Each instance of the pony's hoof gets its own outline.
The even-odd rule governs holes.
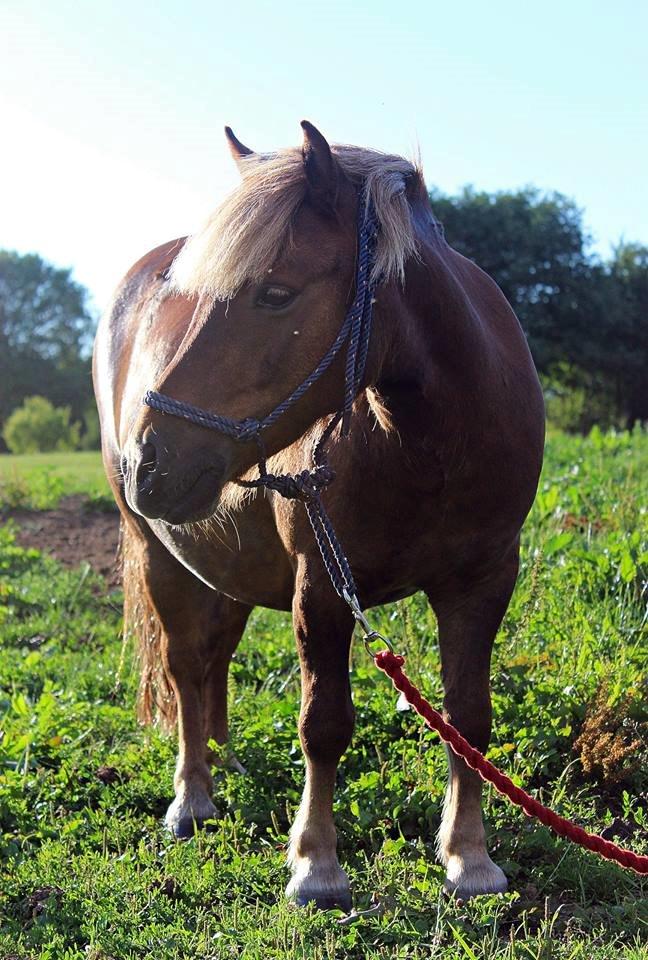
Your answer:
[[[313,905],[320,910],[341,909],[348,913],[352,906],[352,900],[349,882],[345,872],[338,864],[335,872],[327,869],[326,876],[318,876],[309,870],[306,875],[297,873],[292,879],[286,890],[286,897],[298,907]]]
[[[190,806],[175,800],[168,809],[164,822],[165,826],[173,835],[177,839],[189,839],[194,836],[196,830],[201,830],[205,828],[206,821],[217,818],[218,814],[216,807],[210,801],[201,803],[199,807],[196,805]]]
[[[352,900],[350,890],[338,893],[328,894],[304,891],[293,897],[293,901],[297,907],[306,907],[313,904],[318,910],[324,910],[341,909],[346,913],[350,913],[352,906]]]
[[[459,900],[465,901],[475,896],[504,893],[508,886],[507,878],[503,872],[486,854],[482,860],[472,862],[458,856],[454,856],[449,859],[447,866],[447,874],[444,884],[444,892],[449,895]]]
[[[183,840],[192,838],[197,830],[209,829],[209,827],[205,828],[205,820],[202,818],[184,817],[167,827],[176,839]]]

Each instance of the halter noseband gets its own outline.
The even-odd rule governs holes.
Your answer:
[[[359,198],[357,220],[358,239],[355,296],[336,338],[315,368],[291,394],[262,419],[250,418],[237,420],[222,416],[154,391],[148,391],[143,400],[146,405],[160,412],[185,419],[199,426],[215,430],[239,442],[257,440],[259,477],[250,481],[238,481],[242,486],[272,489],[288,499],[300,499],[305,505],[323,561],[336,591],[350,606],[354,616],[366,627],[366,623],[356,596],[356,588],[348,563],[321,502],[320,491],[331,483],[335,475],[325,457],[325,446],[338,423],[342,422],[342,436],[348,435],[353,403],[360,389],[365,369],[371,331],[375,286],[372,275],[375,259],[378,225],[371,197],[362,190]],[[275,475],[268,473],[262,433],[288,411],[328,369],[346,343],[347,345],[343,404],[331,419],[313,449],[313,468],[297,474]]]

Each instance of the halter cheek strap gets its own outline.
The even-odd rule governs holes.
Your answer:
[[[337,337],[314,369],[290,395],[262,419],[250,418],[237,420],[222,416],[154,391],[148,391],[143,400],[146,405],[163,413],[185,419],[199,426],[215,430],[239,442],[257,440],[259,477],[250,481],[238,481],[242,486],[271,489],[289,499],[298,499],[304,503],[323,561],[336,592],[348,603],[356,620],[363,621],[355,584],[348,562],[322,504],[320,494],[333,480],[335,475],[326,458],[325,447],[336,427],[341,421],[343,437],[348,435],[353,403],[360,389],[364,374],[371,332],[375,285],[371,278],[375,261],[378,226],[371,197],[363,190],[359,197],[357,221],[358,238],[355,295]],[[313,450],[313,468],[297,474],[275,475],[267,472],[265,448],[262,437],[263,431],[280,419],[324,374],[346,344],[344,396],[341,407],[331,419]]]

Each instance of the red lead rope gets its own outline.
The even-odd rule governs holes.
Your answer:
[[[648,874],[648,856],[638,855],[599,836],[588,832],[570,821],[554,813],[515,784],[502,773],[463,737],[455,727],[445,721],[411,682],[403,671],[404,658],[385,650],[374,655],[375,664],[392,679],[394,687],[402,693],[413,708],[424,720],[429,728],[437,732],[443,741],[487,782],[492,783],[499,792],[521,808],[527,816],[534,817],[560,835],[600,855],[642,875]]]

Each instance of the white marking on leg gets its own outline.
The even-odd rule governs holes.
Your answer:
[[[335,771],[307,761],[306,782],[300,807],[291,830],[288,854],[288,863],[292,872],[292,878],[286,890],[286,896],[301,905],[313,901],[320,907],[332,907],[336,904],[346,909],[350,908],[350,890],[348,878],[338,861],[336,850],[337,837],[332,815],[332,802]]]
[[[212,781],[206,766],[204,770],[196,771],[189,771],[177,770],[174,780],[175,792],[175,798],[169,807],[165,816],[165,825],[175,836],[182,837],[192,836],[194,829],[194,825],[201,827],[204,821],[217,817],[218,812],[211,798]]]
[[[445,889],[462,899],[481,894],[500,893],[507,889],[507,880],[502,870],[492,861],[487,852],[481,808],[481,781],[477,774],[449,754],[450,775],[444,802],[443,815],[437,841],[437,855],[446,868]]]

